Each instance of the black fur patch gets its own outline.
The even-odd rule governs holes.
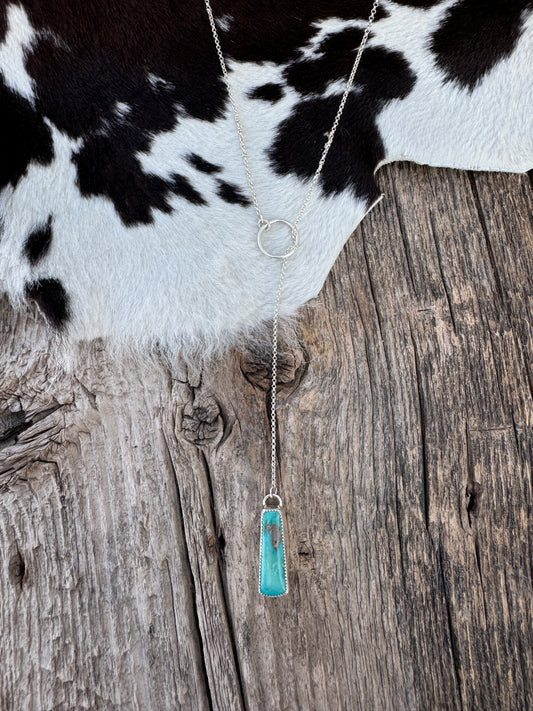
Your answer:
[[[193,204],[198,205],[203,205],[207,204],[205,200],[199,192],[194,188],[186,177],[178,174],[174,174],[172,184],[172,192],[184,198]]]
[[[28,71],[38,84],[42,109],[59,128],[75,138],[100,127],[102,118],[112,119],[116,102],[124,102],[133,108],[127,119],[130,128],[155,132],[171,128],[180,108],[189,115],[206,120],[214,120],[223,109],[226,94],[209,30],[204,5],[192,4],[185,13],[167,0],[144,3],[134,0],[117,0],[102,6],[101,0],[83,0],[83,15],[70,0],[56,0],[52,3],[37,3],[32,0],[22,0],[34,26],[49,31],[33,49],[27,63]]]
[[[168,196],[174,192],[197,204],[203,199],[180,178],[170,181],[146,172],[136,154],[148,151],[155,136],[174,127],[182,114],[210,121],[221,115],[227,97],[207,24],[204,32],[205,8],[200,5],[183,13],[164,0],[157,0],[149,5],[131,0],[120,0],[103,6],[100,0],[84,0],[82,16],[69,0],[59,0],[44,4],[22,0],[36,30],[44,30],[27,60],[27,69],[38,86],[40,111],[69,136],[83,139],[83,145],[72,159],[78,171],[77,184],[83,196],[103,196],[112,201],[117,213],[126,226],[153,222],[153,211],[171,212]],[[126,104],[129,110],[125,116],[116,113],[117,102]]]
[[[334,17],[343,20],[368,19],[374,0],[328,0],[328,2],[315,2],[308,0],[291,0],[290,5],[284,0],[275,0],[253,4],[253,20],[251,20],[250,2],[243,0],[234,0],[230,3],[216,0],[212,3],[215,16],[231,15],[232,19],[227,32],[221,32],[221,42],[225,54],[239,61],[260,62],[272,62],[279,65],[297,59],[301,48],[306,45],[316,32],[316,23],[326,18]],[[379,5],[375,18],[377,20],[388,16],[388,11]]]
[[[33,266],[45,256],[49,250],[52,239],[52,216],[50,215],[46,223],[38,227],[32,231],[26,240],[23,251],[30,264]]]
[[[314,59],[305,59],[292,63],[284,72],[284,77],[288,84],[292,86],[300,93],[306,95],[324,91],[331,82],[344,79],[349,74],[355,58],[355,53],[363,35],[363,31],[356,28],[349,28],[340,32],[327,36],[322,42],[319,49],[328,52]],[[364,81],[363,72],[369,65],[362,60],[357,73],[357,83]],[[363,55],[363,60],[367,55],[371,49],[366,49]]]
[[[393,0],[396,4],[419,8],[428,8],[439,4],[444,0]]]
[[[132,154],[130,150],[118,143],[114,143],[113,136],[95,135],[86,144],[73,158],[78,170],[78,186],[83,196],[104,195],[112,200],[116,210],[125,225],[148,224],[153,222],[153,208],[169,214],[172,210],[168,200],[171,193],[181,196],[194,204],[206,204],[203,198],[190,183],[186,177],[176,174],[168,181],[158,176],[144,172],[137,157]]]
[[[14,186],[25,173],[30,162],[36,162],[42,165],[48,165],[54,157],[52,137],[50,129],[26,99],[13,92],[0,81],[0,190],[9,184]]]
[[[251,202],[241,191],[237,186],[222,180],[218,180],[217,194],[225,201],[232,204],[238,204],[243,206],[247,206],[251,204]]]
[[[342,118],[322,172],[321,185],[326,194],[337,193],[349,188],[357,196],[368,201],[373,201],[380,195],[374,176],[375,166],[384,158],[384,148],[376,123],[376,118],[386,103],[395,98],[404,98],[412,89],[416,80],[407,63],[400,54],[380,48],[368,48],[363,55],[356,81],[359,92],[349,95]],[[303,179],[309,179],[313,176],[339,104],[340,96],[332,96],[325,98],[310,98],[297,104],[291,116],[281,124],[269,154],[273,168],[280,174],[293,173]],[[300,74],[298,78],[300,89],[314,93],[309,75]],[[328,81],[322,76],[318,81],[322,86]]]
[[[348,54],[350,56],[345,59],[351,67],[363,35],[363,30],[356,28],[347,28],[341,31],[330,33],[321,42],[318,48],[318,52],[333,54],[333,58],[338,58],[339,56]],[[368,39],[372,39],[372,34],[370,34]],[[339,71],[338,66],[335,71]],[[329,60],[333,59],[330,55]],[[346,76],[345,72],[342,76]]]
[[[0,7],[0,42],[3,42],[7,29],[7,17],[6,4]]]
[[[69,317],[69,299],[63,286],[59,280],[51,278],[52,279],[43,279],[27,284],[25,289],[26,297],[35,301],[51,325],[59,330],[63,329]]]
[[[136,155],[149,150],[154,137],[173,128],[186,116],[212,122],[222,116],[227,107],[227,96],[203,3],[189,3],[185,13],[169,0],[155,0],[145,3],[134,0],[119,0],[102,4],[101,0],[84,0],[82,15],[72,0],[56,0],[50,3],[20,0],[38,37],[27,56],[26,67],[38,90],[37,110],[68,136],[82,140],[82,146],[73,157],[80,192],[86,196],[101,196],[110,200],[125,225],[146,224],[152,222],[154,211],[170,212],[169,195],[175,193],[196,204],[203,204],[203,197],[180,177],[173,182],[145,172]],[[231,15],[228,31],[220,31],[225,58],[239,61],[285,63],[299,58],[302,47],[317,33],[316,23],[326,17],[367,19],[373,0],[334,0],[326,4],[304,0],[292,0],[289,7],[283,0],[255,4],[252,19],[248,2],[233,0],[229,5],[213,0],[215,16]],[[327,61],[314,67],[300,66],[301,73],[324,67],[325,78],[316,87],[326,86],[331,77],[338,78],[353,55],[353,48],[340,53],[333,72],[329,70]],[[127,104],[129,110],[123,116],[116,109],[117,103]],[[306,76],[295,82],[305,92]],[[389,14],[380,8],[376,20]],[[16,147],[19,152],[24,141],[16,139]],[[43,135],[49,133],[43,124]]]
[[[273,83],[267,83],[256,87],[248,93],[249,98],[262,100],[275,103],[283,97],[284,93],[283,89],[280,85]]]
[[[529,0],[465,0],[452,6],[447,12],[441,24],[432,37],[431,49],[436,56],[438,65],[445,73],[448,80],[455,81],[462,87],[472,89],[497,63],[511,54],[521,36],[523,15],[525,9],[533,7],[533,2]]]
[[[196,154],[189,154],[187,157],[188,162],[192,165],[198,170],[204,173],[209,174],[220,172],[223,169],[219,166],[211,163],[200,156]]]
[[[143,171],[138,159],[126,144],[117,137],[114,141],[112,136],[93,135],[73,158],[78,174],[78,186],[82,196],[105,196],[112,200],[115,209],[125,225],[146,224],[153,222],[152,208],[170,214],[171,208],[167,200],[171,185],[162,178]]]

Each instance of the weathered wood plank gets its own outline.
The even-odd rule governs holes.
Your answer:
[[[57,382],[46,397],[47,372],[32,371],[31,389],[22,384],[16,395],[28,417],[50,409],[49,398],[67,404],[15,437],[3,461],[11,471],[0,496],[0,547],[2,554],[0,621],[3,642],[0,705],[1,709],[119,709],[210,708],[196,615],[191,593],[192,578],[183,539],[183,523],[172,469],[166,456],[160,423],[167,376],[161,369],[140,373],[134,365],[109,364],[101,353],[94,364],[77,373],[75,382]],[[36,350],[43,345],[41,332],[34,342]],[[10,390],[16,386],[6,367]],[[13,316],[4,307],[3,318]],[[30,323],[28,330],[37,336]]]
[[[0,329],[3,335],[0,422],[0,535],[2,563],[0,611],[3,647],[0,705],[2,709],[264,709],[426,710],[515,709],[533,707],[533,614],[531,554],[532,362],[531,276],[533,272],[532,189],[527,176],[475,174],[395,164],[378,174],[386,198],[348,241],[320,297],[303,312],[290,352],[283,356],[279,411],[281,480],[288,526],[289,597],[267,601],[257,594],[259,508],[269,480],[267,348],[231,354],[199,373],[178,364],[112,361],[101,349],[81,361],[73,379],[59,375],[50,385],[45,333],[34,318],[17,316],[4,304]]]

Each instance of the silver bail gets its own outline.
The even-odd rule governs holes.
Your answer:
[[[264,498],[262,504],[264,509],[265,508],[272,508],[272,504],[270,504],[266,503],[270,500],[275,499],[278,503],[274,506],[277,508],[281,508],[283,504],[282,505],[282,500],[280,496],[278,494],[269,492]]]

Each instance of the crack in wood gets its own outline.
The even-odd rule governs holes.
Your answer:
[[[446,279],[445,280],[441,252],[437,239],[437,235],[438,229],[432,214],[431,213],[430,218],[431,227],[430,231],[435,247],[437,258],[437,262],[445,296],[449,313],[453,328],[454,334],[457,335],[457,327],[451,296],[450,289]]]
[[[489,261],[500,306],[502,311],[506,312],[506,305],[504,296],[504,292],[489,234],[489,230],[481,203],[478,190],[473,173],[468,170],[466,174],[469,181],[479,221],[487,250],[487,254]]]
[[[439,559],[438,571],[441,582],[445,605],[449,644],[449,647],[452,659],[454,672],[454,678],[458,691],[458,695],[456,699],[460,704],[460,708],[456,711],[463,711],[464,707],[463,700],[461,670],[460,655],[457,637],[453,627],[451,607],[446,583],[446,579],[444,575],[443,552],[440,544],[438,547],[438,561]]]
[[[29,419],[26,419],[26,413],[22,411],[0,413],[0,450],[4,449],[18,442],[19,435],[67,405],[59,403],[58,405],[48,408],[39,412],[33,413]]]
[[[219,544],[220,538],[224,539],[218,517],[215,505],[212,476],[208,461],[204,452],[199,449],[199,453],[203,465],[206,479],[209,488],[211,515],[215,525],[216,536],[215,541],[215,555],[222,596],[223,611],[227,622],[228,637],[233,656],[235,669],[239,690],[239,700],[242,706],[243,711],[248,711],[245,693],[245,685],[241,668],[238,651],[238,647],[235,636],[235,627],[230,610],[226,578],[223,566],[223,558]]]
[[[187,544],[185,547],[185,558],[187,565],[187,570],[192,588],[192,599],[193,603],[192,608],[194,615],[195,624],[198,634],[199,657],[201,662],[202,668],[204,687],[209,706],[210,711],[214,710],[213,702],[206,663],[206,656],[197,605],[197,592],[195,578],[191,556],[190,548]],[[169,444],[166,433],[162,429],[162,439],[166,449],[167,459],[172,476],[180,514],[177,518],[179,527],[183,540],[186,541],[188,537],[184,521],[184,514],[178,476],[171,453]],[[169,580],[171,591],[175,632],[178,636],[178,628],[176,623],[177,617],[175,603],[173,586],[168,561],[167,566],[169,573]]]
[[[418,349],[412,330],[410,322],[409,325],[409,331],[413,348],[414,368],[415,366],[418,408],[420,440],[421,445],[422,485],[423,492],[421,497],[423,516],[426,529],[430,535],[429,506],[429,475],[427,465],[426,419],[426,415],[423,397],[423,387],[421,370]]]

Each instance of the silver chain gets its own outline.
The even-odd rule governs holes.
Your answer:
[[[321,173],[336,132],[360,62],[380,0],[374,1],[350,74],[331,128],[326,141],[316,170],[295,220],[291,225],[293,248],[284,255],[269,255],[283,259],[280,278],[276,296],[273,320],[272,345],[271,408],[271,484],[269,495],[274,496],[282,503],[277,493],[277,478],[276,455],[277,436],[276,417],[278,349],[278,330],[281,295],[284,281],[288,258],[293,252],[298,242],[298,226],[310,202],[312,194]],[[223,76],[232,108],[242,154],[244,166],[255,210],[257,214],[259,229],[268,231],[273,221],[266,220],[262,214],[249,164],[248,153],[241,121],[231,87],[214,17],[209,0],[204,0]]]

